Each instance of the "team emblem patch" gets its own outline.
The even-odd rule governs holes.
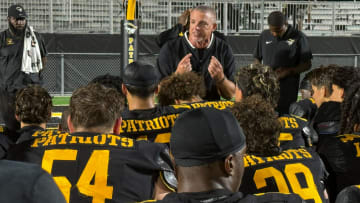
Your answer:
[[[296,41],[293,39],[289,39],[285,42],[287,42],[289,46],[290,46]]]
[[[6,38],[6,44],[9,45],[13,45],[14,43],[12,38]]]
[[[23,13],[23,9],[20,7],[16,7],[16,10],[21,13],[22,11]]]

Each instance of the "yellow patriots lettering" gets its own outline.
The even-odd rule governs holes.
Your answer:
[[[175,122],[175,120],[178,116],[180,114],[175,114],[171,115],[167,115],[167,119],[171,121],[171,126],[173,126]]]
[[[67,144],[66,140],[67,138],[67,137],[71,136],[67,133],[65,133],[57,135],[59,136],[61,140],[60,141],[58,144]]]
[[[124,147],[133,147],[134,146],[134,142],[133,139],[129,138],[127,138],[123,137],[122,139],[121,137],[121,146]]]
[[[250,156],[245,156],[247,157],[244,157],[248,162],[249,165],[256,165],[256,162],[253,160],[252,160]]]
[[[156,127],[155,128],[154,122],[151,120],[147,120],[146,122],[145,120],[146,130],[150,130],[161,129]]]
[[[162,128],[169,128],[170,126],[168,121],[165,116],[161,116],[159,119],[160,124]]]
[[[349,141],[352,141],[356,138],[360,138],[360,135],[348,134],[343,134],[345,135],[341,135],[337,137],[344,137],[340,139],[341,141],[345,143]]]
[[[45,142],[47,138],[46,137],[42,137],[40,138],[36,138],[31,146],[31,147],[35,147],[33,148],[40,146],[38,145]]]
[[[291,127],[294,128],[298,128],[299,126],[295,118],[289,118],[290,124],[291,122]]]
[[[257,161],[257,164],[261,164],[266,162],[260,157],[255,156],[251,155],[251,157],[252,159]]]
[[[158,118],[154,118],[153,121],[156,127],[155,129],[162,129],[162,128],[159,123],[159,118],[157,117]]]
[[[97,144],[104,145],[106,142],[106,135],[105,134],[101,134],[100,137],[101,135],[101,140],[99,143],[99,135],[98,135],[94,137],[94,143]]]
[[[299,150],[305,158],[312,158],[312,155],[305,149],[299,149]]]
[[[146,122],[142,120],[135,120],[135,122],[138,126],[139,129],[138,129],[140,132],[145,131],[143,124]]]
[[[127,124],[128,128],[127,127],[127,132],[137,132],[137,129],[135,125],[134,120],[127,120]]]
[[[115,141],[120,140],[120,137],[118,136],[109,134],[109,135],[106,136],[110,139],[111,139],[110,143],[108,144],[111,146],[118,146],[117,142]]]
[[[56,141],[57,135],[53,136],[49,136],[45,137],[47,138],[43,145],[44,146],[48,146],[49,144],[52,145],[56,145]]]

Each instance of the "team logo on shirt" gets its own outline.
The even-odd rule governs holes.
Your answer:
[[[286,41],[290,47],[295,41],[296,40],[289,38],[291,39],[289,39]]]
[[[13,45],[14,43],[12,38],[6,38],[6,44],[9,45]]]

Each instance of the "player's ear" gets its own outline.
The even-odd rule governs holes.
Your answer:
[[[214,22],[212,29],[214,32],[216,30],[217,26],[216,22],[215,24]]]
[[[155,90],[155,92],[154,90],[155,94],[158,94],[159,92],[159,85],[158,85]]]
[[[19,116],[15,114],[15,117],[18,122],[22,122],[21,121]]]
[[[122,121],[122,117],[121,117],[117,119],[116,120],[113,128],[113,132],[115,135],[119,135],[120,133],[121,125]]]
[[[67,118],[67,121],[69,132],[72,133],[75,131],[74,128],[72,121],[71,123],[71,119],[70,114]]]
[[[225,171],[228,176],[232,176],[234,172],[234,157],[235,159],[234,155],[231,154],[227,156],[224,161],[224,167]]]
[[[127,93],[127,89],[125,85],[123,83],[122,86],[122,92],[126,97]]]

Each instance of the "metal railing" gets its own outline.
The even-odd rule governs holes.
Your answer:
[[[84,85],[97,76],[105,74],[120,75],[120,67],[121,53],[49,53],[47,65],[44,71],[45,84],[44,85],[47,90],[53,95],[67,95],[72,93],[77,88]],[[355,54],[351,55],[347,54],[314,54],[314,57],[312,61],[312,68],[319,67],[320,65],[337,64],[357,67],[359,64],[360,54]],[[254,61],[252,54],[234,54],[237,66],[239,68],[249,64]],[[158,54],[139,54],[139,60],[149,64],[155,65]]]
[[[138,2],[137,9],[137,16],[141,21],[140,30],[140,34],[156,34],[172,26],[177,23],[177,18],[185,10],[201,4],[205,4],[214,8],[217,13],[218,30],[227,34],[250,33],[258,33],[267,28],[267,17],[270,12],[277,10],[283,11],[288,18],[289,23],[294,25],[301,29],[307,34],[311,35],[334,34],[340,35],[347,34],[356,34],[360,33],[360,2],[355,0],[351,1],[318,1],[314,0],[300,1],[236,0],[143,0]],[[120,24],[122,19],[124,19],[124,7],[123,0],[41,0],[33,1],[19,0],[18,3],[22,4],[28,12],[29,20],[29,24],[33,25],[35,29],[41,32],[58,33],[58,32],[67,33],[120,33]],[[0,0],[0,29],[6,29],[8,26],[7,17],[7,8],[14,2],[10,0]]]

